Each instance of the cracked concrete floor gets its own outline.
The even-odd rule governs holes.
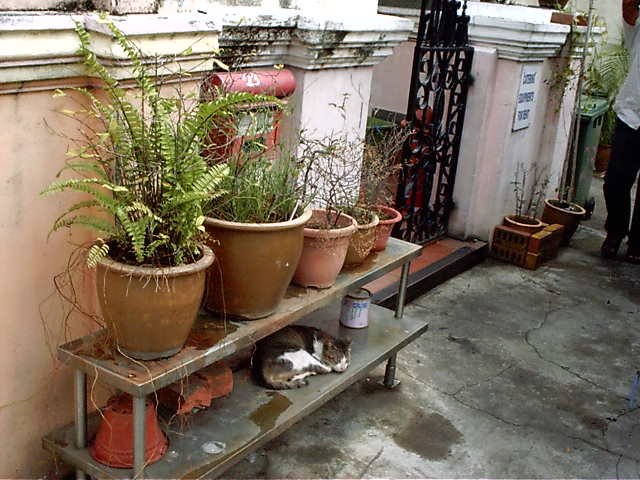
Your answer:
[[[640,266],[601,260],[597,254],[603,234],[591,225],[602,225],[597,216],[577,233],[572,247],[534,273],[490,260],[428,293],[407,307],[406,314],[421,316],[430,322],[430,331],[400,353],[398,360],[400,387],[391,392],[376,385],[384,370],[378,369],[226,473],[224,477],[243,478],[634,478],[640,477],[640,410],[628,410],[628,399],[633,373],[640,368],[640,336],[636,327],[640,319]]]

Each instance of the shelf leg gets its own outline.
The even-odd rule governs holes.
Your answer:
[[[398,289],[397,304],[395,313],[395,317],[399,319],[402,318],[404,311],[404,306],[406,298],[406,292],[410,267],[410,261],[402,265],[400,284]],[[389,389],[394,389],[401,383],[396,378],[396,369],[397,355],[395,354],[387,360],[383,385]]]
[[[134,466],[134,478],[139,479],[143,478],[144,474],[145,458],[145,407],[146,397],[144,396],[133,396],[133,424]]]
[[[86,447],[87,427],[87,415],[86,392],[86,376],[84,372],[78,369],[74,371],[75,403],[75,448],[82,449]],[[77,468],[76,473],[76,480],[85,480],[85,472]]]

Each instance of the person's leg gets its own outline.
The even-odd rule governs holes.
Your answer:
[[[635,202],[631,227],[629,234],[628,247],[626,258],[626,260],[632,263],[640,263],[640,179],[639,177],[636,191]]]
[[[640,132],[634,130],[618,119],[614,136],[611,157],[604,183],[604,193],[607,212],[607,219],[605,225],[607,232],[607,237],[602,246],[601,252],[604,257],[609,258],[615,257],[622,241],[629,231],[629,222],[631,214],[631,190],[640,167]]]

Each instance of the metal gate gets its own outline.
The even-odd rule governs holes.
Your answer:
[[[400,176],[395,205],[403,214],[403,221],[396,225],[394,236],[416,243],[425,243],[438,238],[446,234],[449,217],[454,206],[452,198],[465,113],[473,54],[473,48],[469,46],[468,31],[469,18],[466,14],[467,1],[447,0],[422,0],[421,14],[415,50],[407,116],[414,128],[405,145],[403,154],[404,163]]]

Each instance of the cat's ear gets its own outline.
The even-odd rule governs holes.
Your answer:
[[[345,347],[350,347],[352,344],[352,340],[350,337],[346,337],[341,339],[342,343]]]

